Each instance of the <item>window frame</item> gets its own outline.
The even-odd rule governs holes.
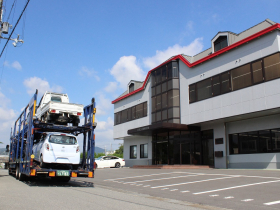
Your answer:
[[[130,159],[137,159],[137,145],[130,145]],[[133,150],[133,156],[132,153],[132,148],[135,148],[135,150]],[[135,151],[136,155],[134,157],[134,153]]]
[[[144,144],[140,144],[140,158],[148,158],[148,143]],[[147,152],[145,157],[145,155],[145,145],[147,148]]]

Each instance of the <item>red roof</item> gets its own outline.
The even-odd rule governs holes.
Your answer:
[[[178,55],[173,57],[161,64],[149,71],[143,84],[142,87],[139,88],[132,92],[118,98],[111,102],[113,104],[136,93],[141,91],[144,90],[145,87],[148,79],[152,71],[165,64],[173,60],[175,60],[179,59],[183,62],[190,68],[202,63],[215,57],[226,52],[235,48],[239,46],[255,39],[272,31],[278,29],[280,29],[280,24],[278,23],[269,27],[250,36],[233,44],[207,56],[193,63],[188,62],[182,55]]]

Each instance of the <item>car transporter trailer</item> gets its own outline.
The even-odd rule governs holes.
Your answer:
[[[11,130],[10,144],[9,161],[8,165],[9,175],[13,175],[22,182],[28,177],[51,177],[54,179],[61,181],[69,181],[71,177],[85,177],[94,178],[94,162],[95,138],[94,129],[96,128],[95,117],[96,110],[94,97],[92,103],[84,108],[84,126],[74,126],[58,125],[47,123],[41,123],[35,116],[38,91],[37,89],[34,95],[19,117],[15,122],[13,130]],[[38,162],[34,160],[34,154],[32,154],[33,142],[36,136],[45,132],[55,132],[70,133],[76,136],[83,133],[83,155],[81,163],[79,165],[77,170],[65,170],[65,168],[58,169],[46,168],[41,168]]]

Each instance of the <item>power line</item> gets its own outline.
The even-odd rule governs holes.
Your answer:
[[[4,47],[3,48],[2,53],[1,51],[0,58],[1,58],[4,51],[12,35],[14,31],[22,16],[24,12],[30,1],[31,0],[27,0],[27,2],[22,12],[15,25],[13,28],[13,29],[8,39],[7,38],[7,42],[6,42]]]

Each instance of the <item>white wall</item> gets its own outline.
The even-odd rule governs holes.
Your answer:
[[[280,168],[280,153],[263,153],[259,154],[250,154],[228,155],[228,168],[265,168],[273,169]],[[268,116],[239,121],[227,123],[227,128],[228,134],[240,133],[245,132],[264,130],[267,129],[280,128],[280,117],[279,113],[274,115]]]
[[[124,156],[125,162],[127,167],[131,167],[134,165],[151,165],[152,163],[152,137],[150,136],[131,136],[133,137],[128,137],[124,139]],[[140,145],[143,144],[148,144],[148,158],[140,158]],[[130,159],[130,146],[133,146],[131,145],[136,145],[137,147],[137,158],[135,159]]]
[[[137,93],[117,102],[114,105],[114,113],[116,113],[126,109],[147,101],[147,116],[139,119],[134,120],[114,126],[114,138],[123,138],[129,136],[126,132],[130,129],[133,129],[139,127],[145,126],[151,124],[151,96],[150,79],[149,79],[145,88],[145,89]]]
[[[188,68],[183,62],[179,61],[180,69],[180,81],[181,115],[181,124],[191,124],[203,122],[253,112],[274,108],[280,106],[280,79],[278,79],[249,87],[235,91],[211,98],[190,104],[189,103],[189,96],[188,89],[189,85],[202,80],[237,67],[276,52],[280,49],[278,44],[279,38],[279,34],[278,30],[256,40],[235,49],[193,68]],[[201,74],[205,74],[202,77]]]

